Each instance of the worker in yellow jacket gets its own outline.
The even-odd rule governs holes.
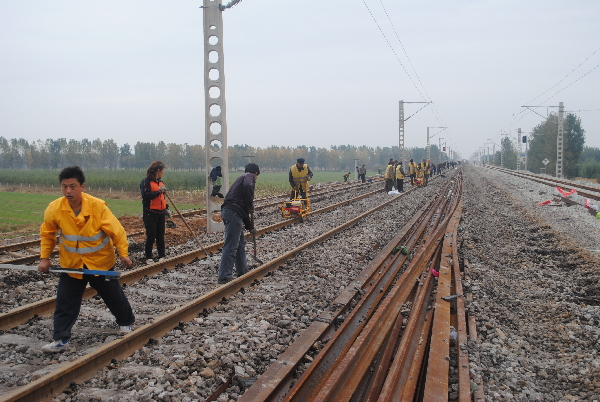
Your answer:
[[[109,209],[105,201],[84,193],[85,185],[85,177],[82,170],[77,166],[71,166],[62,170],[59,175],[62,192],[64,196],[50,203],[44,214],[44,221],[40,229],[41,261],[38,266],[39,271],[48,272],[51,265],[50,257],[56,245],[56,235],[60,230],[59,245],[59,259],[61,267],[95,270],[111,270],[116,262],[115,248],[116,246],[122,264],[129,267],[133,265],[128,255],[128,242],[125,230]],[[134,314],[118,280],[106,280],[104,276],[62,273],[59,280],[54,318],[53,342],[42,347],[44,352],[58,352],[68,349],[71,330],[79,315],[83,294],[88,283],[98,292],[115,318],[122,333],[131,332],[131,325],[135,320]]]
[[[417,163],[412,160],[414,159],[410,159],[408,166],[409,170],[409,175],[411,179],[411,184],[414,185],[414,180],[416,177],[417,167]]]
[[[390,160],[387,167],[386,168],[384,176],[385,184],[385,192],[387,193],[392,190],[395,183],[395,162],[392,158]]]
[[[305,158],[298,158],[296,164],[291,167],[289,171],[289,182],[292,188],[291,196],[290,199],[293,199],[296,194],[302,198],[307,198],[308,192],[308,182],[313,178],[313,174],[308,166],[305,162]]]
[[[430,160],[422,159],[421,168],[423,172],[424,176],[424,186],[427,186],[431,171]]]
[[[396,166],[396,187],[399,192],[403,192],[403,186],[405,175],[405,174],[402,161],[400,161]]]

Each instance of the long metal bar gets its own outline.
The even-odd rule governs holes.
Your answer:
[[[347,317],[335,335],[317,357],[313,363],[296,383],[294,389],[288,393],[287,398],[298,400],[309,400],[314,397],[319,386],[325,379],[324,375],[338,358],[346,354],[348,349],[359,334],[360,330],[367,322],[374,310],[373,308],[384,295],[378,290],[363,295],[360,301],[355,307],[351,315]],[[427,226],[427,222],[434,210],[430,205],[426,205],[417,215],[403,230],[404,233],[409,227],[419,227],[414,234],[415,239],[411,240],[410,247],[412,248],[416,239],[421,236]],[[389,287],[397,271],[404,262],[403,259],[392,263],[383,265],[380,268],[386,268],[376,282],[373,283],[372,289],[385,289]],[[421,223],[417,225],[415,220],[418,216]],[[346,329],[352,328],[353,332]]]
[[[48,272],[59,273],[72,273],[88,275],[96,275],[119,278],[122,272],[117,271],[92,270],[86,269],[67,268],[59,267],[51,267]],[[21,270],[38,271],[38,266],[30,266],[10,264],[0,264],[0,269],[14,269]]]
[[[400,278],[391,294],[382,303],[380,308],[376,311],[352,346],[340,358],[340,364],[335,367],[331,373],[325,373],[321,370],[306,371],[298,381],[297,385],[290,392],[286,400],[302,401],[307,400],[349,400],[365,372],[384,341],[399,311],[399,307],[407,297],[419,274],[412,268],[422,262],[425,257],[431,258],[432,251],[422,247],[411,264]],[[439,230],[429,239],[429,244],[433,244],[438,241],[443,232]],[[310,382],[305,380],[311,373],[315,378]],[[446,219],[443,224],[447,223]]]
[[[153,275],[167,269],[171,269],[180,264],[188,264],[197,258],[204,258],[208,255],[203,251],[193,250],[188,252],[151,265],[144,266],[131,271],[123,272],[120,278],[120,283],[130,284],[136,282],[146,276]],[[0,330],[5,330],[27,321],[35,315],[44,315],[52,313],[55,307],[55,297],[50,297],[27,305],[16,308],[4,313],[0,314]],[[317,210],[311,212],[309,216],[316,215],[323,213],[372,195],[380,193],[379,189],[345,201]],[[288,226],[292,225],[297,221],[294,219],[288,219],[257,230],[258,235],[264,234]],[[206,250],[209,254],[217,252],[225,244],[221,241],[207,246]],[[87,287],[82,298],[87,299],[94,296],[96,292],[93,288]],[[401,197],[409,193],[408,191],[399,196]],[[246,234],[247,239],[251,234]]]

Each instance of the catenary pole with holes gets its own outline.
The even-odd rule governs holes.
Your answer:
[[[215,220],[215,215],[220,212],[220,205],[216,204],[211,196],[212,186],[209,176],[212,167],[220,165],[223,178],[222,194],[226,194],[229,188],[229,173],[227,135],[225,89],[224,61],[223,52],[223,30],[221,0],[203,0],[204,55],[205,137],[206,172],[206,185],[207,229],[208,233],[224,230],[224,224]]]

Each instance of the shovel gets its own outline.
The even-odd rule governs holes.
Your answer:
[[[254,250],[253,248],[253,257],[259,264],[264,265],[264,262],[257,258],[257,250],[256,239],[256,235],[253,231],[252,233]],[[252,211],[251,216],[251,222],[253,229],[254,227],[254,214]]]

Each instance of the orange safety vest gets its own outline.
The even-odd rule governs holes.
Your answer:
[[[166,203],[164,193],[162,193],[157,197],[155,198],[150,201],[150,209],[155,210],[161,210],[161,211],[166,209]],[[160,189],[160,185],[158,182],[150,180],[150,188],[152,192],[159,191]]]

